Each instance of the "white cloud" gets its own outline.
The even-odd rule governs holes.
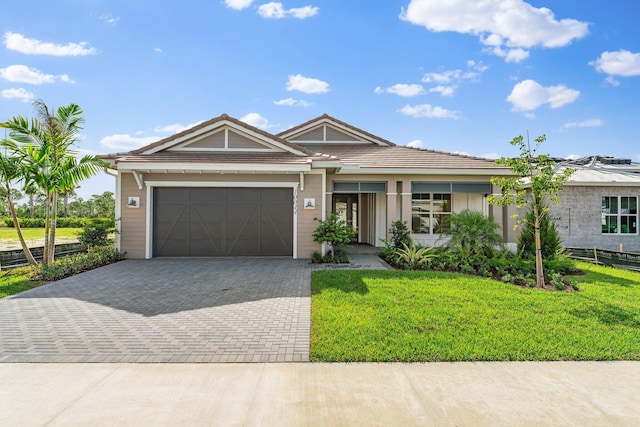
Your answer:
[[[158,47],[157,47],[153,49],[154,52],[162,54],[163,53],[164,53],[162,49]]]
[[[159,140],[160,138],[155,136],[143,137],[137,137],[126,134],[117,134],[108,136],[101,139],[100,144],[110,149],[123,150],[132,150],[150,144]]]
[[[568,45],[574,40],[585,37],[588,33],[588,23],[572,19],[556,19],[553,12],[547,8],[537,8],[522,0],[460,0],[443,2],[442,0],[411,0],[406,9],[402,9],[400,18],[413,24],[424,26],[428,31],[439,32],[450,31],[477,36],[484,45],[489,47],[489,52],[506,58],[507,61],[516,62],[520,61],[528,56],[526,49],[537,47],[555,48]]]
[[[420,118],[435,118],[458,119],[462,118],[461,114],[457,111],[448,110],[438,106],[432,106],[429,104],[420,104],[414,106],[406,105],[398,111],[407,116],[415,117]]]
[[[469,80],[476,79],[480,73],[476,72],[470,71],[465,72],[459,69],[454,70],[450,70],[439,73],[431,72],[427,73],[423,76],[422,81],[426,83],[438,83],[445,84],[465,80]]]
[[[121,18],[113,15],[114,14],[108,13],[100,16],[100,20],[112,25],[116,25],[117,23],[120,19]]]
[[[312,104],[304,100],[299,100],[292,98],[285,98],[287,99],[282,99],[274,102],[275,105],[284,106],[292,106],[307,107],[311,105],[313,105]]]
[[[63,56],[83,56],[97,53],[96,49],[92,47],[86,42],[74,43],[70,42],[65,45],[59,45],[48,42],[44,42],[34,39],[29,39],[18,33],[6,32],[4,35],[4,44],[7,49],[16,51],[25,54]]]
[[[242,10],[248,7],[252,4],[253,0],[226,0],[224,1],[227,7],[237,10]]]
[[[258,14],[264,18],[277,19],[281,19],[288,16],[299,19],[305,19],[316,15],[319,11],[319,7],[310,6],[306,6],[299,8],[284,9],[283,3],[277,2],[269,2],[258,7]]]
[[[468,70],[464,71],[460,69],[449,70],[441,72],[431,72],[427,73],[422,77],[422,81],[426,83],[434,83],[438,84],[436,87],[429,89],[429,93],[439,93],[443,96],[453,96],[457,88],[459,83],[466,81],[478,82],[481,74],[487,70],[488,66],[483,65],[482,62],[478,63],[472,60],[467,61]]]
[[[620,84],[620,82],[613,77],[612,76],[608,76],[605,80],[605,82],[609,85],[614,87],[618,87]]]
[[[584,156],[576,154],[570,154],[565,158],[568,160],[574,160],[579,159],[583,157],[585,157]]]
[[[168,125],[155,127],[153,130],[158,133],[169,133],[173,134],[178,133],[191,128],[203,122],[201,121],[190,124],[184,125],[177,123]]]
[[[599,127],[604,125],[604,121],[600,119],[588,119],[581,122],[568,122],[563,125],[563,128],[567,129],[574,128],[580,128]]]
[[[591,65],[595,67],[597,71],[611,75],[624,76],[624,77],[635,76],[640,76],[640,53],[633,53],[627,50],[620,50],[611,52],[607,51],[602,53],[598,59],[589,63]]]
[[[35,97],[34,93],[28,91],[23,88],[11,88],[0,91],[0,95],[4,98],[11,99],[19,99],[24,102],[32,101]]]
[[[35,68],[30,68],[24,65],[12,65],[8,67],[0,69],[0,76],[6,80],[12,82],[34,84],[54,83],[57,79],[64,82],[71,83],[76,83],[65,74],[58,76],[46,74]]]
[[[551,109],[559,108],[565,105],[573,102],[579,97],[580,93],[578,90],[571,89],[563,85],[544,87],[533,80],[525,80],[515,85],[511,93],[507,98],[508,102],[512,103],[514,111],[531,111],[536,109],[545,104],[549,104]]]
[[[486,153],[481,155],[480,157],[493,160],[500,158],[501,156],[500,154],[493,152],[489,153]]]
[[[416,148],[425,148],[423,144],[424,144],[422,140],[416,139],[417,140],[413,140],[406,144],[407,147]]]
[[[305,19],[309,17],[315,16],[319,11],[318,7],[308,5],[301,8],[292,8],[287,11],[288,14],[293,17],[299,19]]]
[[[396,84],[392,86],[387,88],[376,87],[375,93],[389,93],[397,95],[403,97],[412,97],[425,94],[426,93],[422,85],[418,84]]]
[[[311,94],[324,93],[329,92],[329,84],[325,82],[318,79],[305,77],[299,74],[295,75],[290,75],[287,84],[286,91],[299,91],[305,93]]]
[[[270,124],[268,120],[257,113],[249,113],[243,117],[239,119],[239,120],[244,122],[252,126],[265,130],[271,128],[276,127],[279,125]]]
[[[524,117],[530,120],[532,120],[536,119],[536,115],[535,114],[530,112],[526,112],[525,114],[524,112]]]
[[[430,89],[429,88],[429,93],[439,93],[443,96],[453,96],[457,87],[458,86],[449,86],[439,85],[435,87]]]

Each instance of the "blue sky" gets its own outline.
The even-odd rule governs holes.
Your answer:
[[[508,0],[392,0],[383,2],[268,0],[184,0],[178,3],[137,0],[59,0],[52,2],[25,0],[6,3],[0,15],[0,121],[16,115],[34,116],[33,99],[43,99],[51,108],[75,102],[83,108],[86,121],[79,149],[93,153],[121,152],[147,144],[194,124],[225,113],[274,133],[326,113],[398,144],[489,157],[516,155],[508,141],[519,134],[548,135],[542,151],[557,156],[611,155],[640,161],[640,28],[637,24],[640,6],[628,0],[536,1]],[[78,192],[81,197],[114,189],[114,179],[103,175],[84,184]]]

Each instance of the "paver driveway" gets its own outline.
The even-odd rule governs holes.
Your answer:
[[[307,260],[253,258],[231,259],[184,259],[126,260],[0,300],[0,362],[249,362],[308,361],[310,324],[310,268]]]

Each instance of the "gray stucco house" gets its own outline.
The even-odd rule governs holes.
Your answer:
[[[638,232],[638,204],[640,196],[640,164],[630,160],[603,156],[593,156],[560,163],[559,168],[570,167],[576,170],[565,185],[560,195],[561,205],[550,204],[550,214],[555,221],[564,246],[569,247],[606,249],[610,250],[640,252],[640,236]]]

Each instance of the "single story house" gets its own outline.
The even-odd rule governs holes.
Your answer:
[[[507,222],[506,210],[488,205],[486,196],[492,193],[491,176],[510,174],[508,168],[497,166],[491,160],[457,154],[400,146],[325,114],[277,134],[269,133],[224,114],[189,129],[130,152],[103,155],[117,172],[116,189],[117,247],[131,258],[186,256],[281,256],[297,258],[308,258],[323,247],[313,241],[312,233],[319,223],[314,218],[325,219],[328,213],[335,212],[357,226],[357,242],[381,246],[393,221],[401,218],[410,226],[415,241],[433,245],[447,231],[448,215],[468,208],[494,216],[503,229],[505,241],[513,243],[515,236]]]
[[[629,160],[603,156],[592,156],[583,158],[559,163],[558,168],[570,167],[576,170],[560,192],[560,205],[550,204],[550,214],[555,222],[564,247],[588,248],[640,252],[640,239],[638,223],[638,204],[640,196],[640,165]]]

